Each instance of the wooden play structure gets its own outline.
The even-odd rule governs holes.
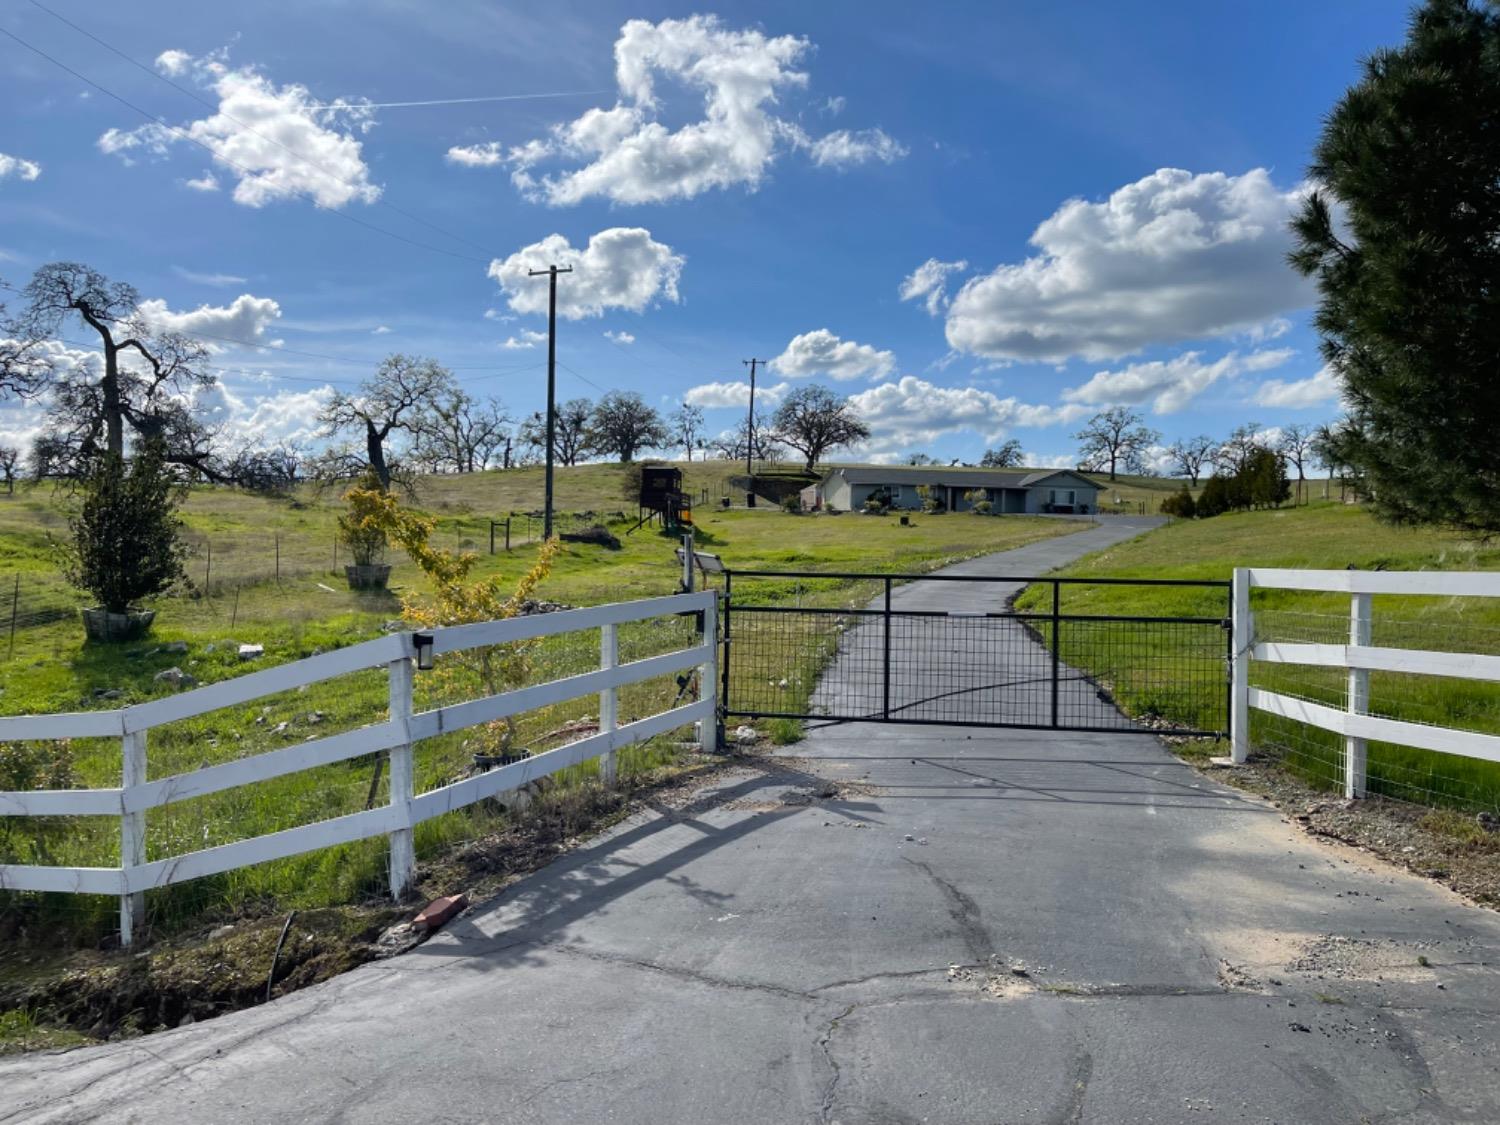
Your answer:
[[[656,520],[667,531],[680,531],[693,527],[691,497],[682,488],[682,469],[669,466],[647,465],[641,467],[641,482],[638,500],[638,521],[630,532]]]

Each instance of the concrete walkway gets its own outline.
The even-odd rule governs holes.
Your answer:
[[[477,909],[419,950],[249,1011],[145,1039],[45,1057],[0,1060],[0,1118],[19,1121],[968,1122],[1419,1122],[1500,1120],[1500,919],[1435,886],[1293,831],[1273,809],[1199,776],[1142,735],[1079,735],[844,725],[819,732],[776,768],[748,768],[709,801],[669,814],[645,813]],[[990,559],[982,565],[1029,571],[1129,530],[1113,525],[1031,547],[1057,555]],[[809,799],[820,777],[837,779],[840,797]]]

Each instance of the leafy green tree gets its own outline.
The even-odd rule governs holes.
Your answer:
[[[1188,488],[1185,484],[1179,491],[1163,500],[1160,505],[1161,514],[1187,519],[1194,518],[1197,514],[1197,504]]]
[[[848,400],[838,396],[822,386],[813,385],[800,388],[788,394],[773,415],[773,438],[803,454],[806,472],[812,473],[817,462],[825,453],[837,448],[850,446],[871,436],[869,427],[856,416]]]
[[[1263,448],[1252,453],[1237,478],[1244,503],[1240,506],[1257,508],[1276,507],[1290,499],[1291,489],[1284,458],[1276,452]]]
[[[1023,455],[1022,443],[1016,439],[1009,439],[997,448],[987,449],[980,461],[980,466],[988,468],[1009,468],[1021,466]]]
[[[109,450],[94,457],[83,487],[83,501],[78,515],[71,522],[74,549],[65,569],[69,582],[94,596],[103,609],[122,614],[144,599],[162,593],[183,575],[185,548],[180,536],[182,521],[177,517],[178,487],[165,466],[165,451],[160,441],[143,442],[129,464]]]
[[[598,402],[589,418],[587,430],[587,443],[597,452],[616,455],[622,463],[630,463],[641,449],[666,447],[673,439],[673,435],[659,413],[636,392],[611,391]]]
[[[1500,531],[1499,383],[1495,360],[1500,353],[1500,7],[1461,0],[1427,0],[1413,13],[1405,45],[1377,52],[1364,61],[1362,79],[1347,91],[1328,117],[1308,174],[1321,188],[1310,194],[1294,224],[1298,244],[1290,260],[1301,273],[1315,278],[1321,295],[1316,320],[1324,355],[1339,377],[1349,409],[1348,423],[1337,429],[1333,462],[1347,468],[1376,513],[1390,521],[1447,525],[1483,535]]]
[[[1222,514],[1231,509],[1229,479],[1218,472],[1208,478],[1201,493],[1196,501],[1195,514],[1198,518],[1209,518]]]

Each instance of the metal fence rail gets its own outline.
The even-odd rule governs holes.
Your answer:
[[[727,578],[722,696],[727,716],[1130,732],[1149,730],[1218,737],[1228,732],[1228,638],[1226,617],[1154,617],[1065,612],[1063,590],[1103,585],[1195,586],[1224,592],[1227,607],[1228,582],[947,575],[895,575],[807,572],[733,571]],[[881,593],[867,605],[852,608],[757,603],[756,582],[825,581],[877,582]],[[1045,610],[1016,610],[1012,600],[1021,589],[1039,586],[1048,593]],[[933,608],[951,601],[978,608],[958,610]]]
[[[121,784],[113,788],[0,792],[0,817],[99,816],[119,818],[120,867],[76,867],[0,864],[0,889],[120,896],[121,941],[128,946],[142,913],[147,890],[362,839],[386,835],[390,844],[389,876],[392,893],[399,897],[410,883],[414,868],[413,829],[417,824],[484,799],[518,789],[567,767],[599,757],[604,780],[613,781],[616,750],[696,721],[705,750],[715,745],[716,594],[701,592],[384,637],[142,704],[113,710],[0,718],[0,742],[114,737],[121,739]],[[379,666],[388,668],[389,693],[386,719],[372,725],[180,774],[147,780],[148,734],[154,728]],[[389,802],[383,806],[148,862],[144,821],[148,810],[381,751],[389,754]],[[598,669],[414,714],[413,660],[589,629],[599,629],[601,639]],[[429,738],[593,694],[601,703],[598,734],[417,795],[413,783],[413,744]],[[702,615],[703,629],[693,647],[620,663],[616,630],[620,624],[676,614]],[[700,699],[619,726],[614,698],[620,688],[686,669],[699,671]]]

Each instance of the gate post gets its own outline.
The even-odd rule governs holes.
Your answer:
[[[600,734],[616,731],[617,723],[617,688],[612,685],[599,691],[599,717],[598,728]],[[603,671],[615,668],[618,663],[617,625],[610,623],[600,626],[600,666]],[[611,749],[600,756],[600,779],[605,786],[614,786],[617,776],[617,752]]]
[[[410,658],[404,656],[388,664],[388,714],[390,722],[400,730],[403,743],[389,749],[389,804],[396,810],[399,826],[389,832],[389,880],[391,897],[399,902],[407,892],[414,874],[415,860],[411,805],[414,794],[413,755],[409,726],[413,708],[413,665]]]
[[[732,650],[731,617],[732,572],[726,569],[724,575],[722,626],[723,631],[719,694],[716,709],[717,744],[721,748],[728,746],[726,730],[728,709],[731,705],[730,685],[731,681],[731,654]]]
[[[1254,641],[1254,630],[1250,607],[1248,569],[1236,568],[1233,573],[1231,619],[1231,711],[1230,722],[1231,744],[1231,763],[1244,764],[1248,758],[1249,732],[1248,680],[1252,646]]]
[[[129,870],[146,862],[146,813],[142,811],[123,811],[120,822],[120,865],[122,869],[122,891],[119,909],[121,948],[131,947],[140,926],[144,921],[145,892],[130,892],[128,888]],[[124,733],[122,743],[122,789],[127,796],[134,787],[144,784],[147,779],[147,731],[141,730]]]
[[[1364,738],[1346,737],[1345,744],[1346,755],[1344,793],[1347,800],[1366,796],[1367,769],[1367,744]],[[1351,596],[1350,646],[1369,646],[1371,638],[1371,594],[1357,593]],[[1352,667],[1348,670],[1347,691],[1347,712],[1352,715],[1364,715],[1369,709],[1369,671]]]
[[[720,749],[722,735],[718,719],[723,702],[717,698],[716,684],[718,631],[717,618],[718,614],[717,597],[710,592],[710,597],[703,613],[702,643],[708,648],[708,657],[699,667],[700,698],[706,697],[712,704],[712,715],[699,720],[699,752],[710,753]]]
[[[1051,613],[1052,635],[1050,670],[1051,682],[1051,726],[1055,729],[1059,727],[1060,715],[1060,582],[1054,579],[1052,583],[1052,598]]]
[[[892,591],[892,578],[884,577],[883,636],[883,689],[882,718],[888,721],[890,716],[891,659]]]

